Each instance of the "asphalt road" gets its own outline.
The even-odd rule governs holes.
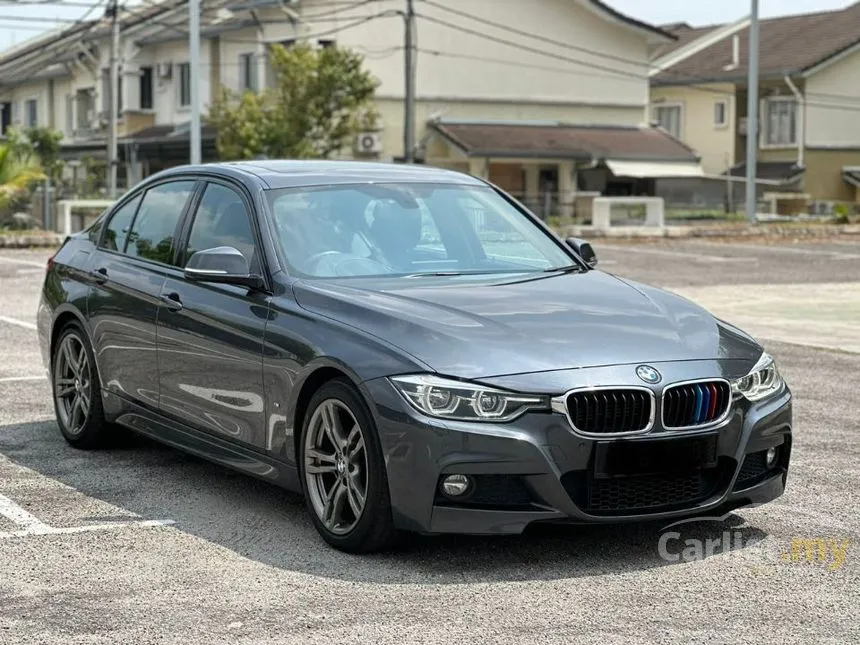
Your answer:
[[[354,558],[331,550],[319,541],[297,496],[136,437],[105,452],[85,453],[68,448],[57,431],[32,327],[46,253],[0,251],[0,535],[28,526],[49,527],[40,535],[0,538],[0,643],[652,643],[855,643],[860,641],[860,397],[860,353],[850,351],[860,319],[855,295],[860,273],[860,246],[853,244],[794,244],[768,248],[703,243],[596,245],[604,270],[672,288],[718,307],[733,303],[725,290],[769,306],[749,317],[793,388],[796,397],[793,460],[787,494],[773,504],[732,514],[723,521],[685,525],[664,558],[660,554],[661,525],[604,528],[544,527],[515,538],[415,538],[394,554]],[[685,546],[721,538],[728,531],[733,549],[690,561],[671,561]],[[796,538],[823,539],[828,548],[823,562],[813,548],[813,562],[783,558]],[[793,314],[794,328],[767,322]],[[815,331],[826,322],[837,332]],[[797,325],[813,329],[797,338]]]

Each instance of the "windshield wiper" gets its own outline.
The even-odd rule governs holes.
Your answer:
[[[585,268],[578,264],[572,264],[560,266],[547,268],[542,270],[543,273],[570,273],[572,272],[583,273],[587,272]]]
[[[448,271],[418,272],[402,276],[408,278],[423,277],[427,276],[432,277],[446,277],[451,276],[474,275],[483,275],[496,273],[498,272],[486,271],[472,271],[450,270]]]

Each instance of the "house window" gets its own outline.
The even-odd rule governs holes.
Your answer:
[[[140,85],[139,89],[140,105],[140,109],[145,110],[153,109],[153,67],[141,67],[139,71],[139,77]]]
[[[0,105],[0,135],[5,135],[12,122],[12,103],[8,102],[2,102]]]
[[[658,124],[675,138],[681,138],[682,105],[675,105],[658,105],[654,111],[654,119]]]
[[[71,135],[74,131],[74,96],[68,93],[65,97],[65,133]]]
[[[109,113],[110,77],[110,70],[105,68],[102,72],[102,111],[106,117]],[[118,72],[118,82],[116,102],[117,116],[120,117],[122,111],[123,81],[122,71]]]
[[[76,111],[76,119],[77,129],[82,131],[87,130],[93,127],[95,105],[94,100],[94,89],[88,88],[79,90],[75,93]]]
[[[797,129],[797,104],[793,98],[781,99],[769,99],[765,101],[763,122],[764,126],[764,141],[766,145],[792,145],[796,143]]]
[[[332,48],[336,46],[336,41],[332,39],[318,39],[318,46],[323,49]]]
[[[725,127],[728,122],[728,103],[724,100],[714,102],[714,125],[717,127]]]
[[[34,128],[38,126],[38,103],[36,99],[28,99],[25,103],[26,126],[30,128]]]
[[[190,63],[181,63],[178,65],[179,71],[179,93],[178,98],[180,107],[187,107],[191,105],[190,71]]]
[[[239,92],[251,91],[254,92],[257,90],[257,75],[255,54],[251,53],[244,53],[239,55]]]

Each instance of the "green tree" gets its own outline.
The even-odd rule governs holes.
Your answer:
[[[377,82],[363,67],[363,57],[348,50],[335,47],[318,49],[303,44],[289,48],[273,44],[270,53],[275,85],[258,93],[248,91],[240,96],[225,87],[210,109],[207,121],[216,129],[218,154],[223,159],[252,159],[261,155],[271,158],[326,158],[345,147],[355,135],[373,125],[375,118],[373,100]]]
[[[27,194],[27,190],[35,183],[43,179],[45,175],[41,168],[32,155],[27,155],[15,150],[11,145],[0,145],[0,211],[6,211]]]
[[[63,133],[52,128],[42,127],[35,127],[24,130],[24,135],[29,142],[33,152],[38,159],[44,171],[56,185],[62,174],[63,163],[60,159],[61,144]]]

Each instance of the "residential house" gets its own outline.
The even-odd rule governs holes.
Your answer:
[[[757,178],[770,190],[791,191],[806,196],[813,202],[860,202],[860,2],[843,9],[762,20],[760,24],[760,112],[757,149]],[[748,42],[749,20],[743,20],[732,24],[694,28],[684,24],[665,26],[678,39],[657,53],[651,79],[652,119],[699,153],[706,172],[742,178],[746,174],[747,106]]]
[[[421,162],[461,169],[487,178],[526,199],[542,203],[544,194],[562,203],[562,213],[569,213],[577,189],[616,194],[641,194],[653,190],[653,177],[701,173],[696,153],[672,136],[648,123],[649,84],[647,72],[652,48],[672,46],[675,35],[617,12],[600,0],[542,0],[538,2],[458,2],[454,0],[429,0],[418,5],[416,60],[416,153]],[[270,43],[290,44],[299,41],[352,48],[365,56],[366,66],[379,81],[376,104],[381,116],[377,131],[364,133],[344,155],[358,158],[397,161],[404,157],[404,2],[399,0],[345,3],[337,0],[234,0],[217,3],[205,0],[201,33],[201,99],[204,108],[223,84],[237,91],[256,90],[272,83],[267,53]],[[187,160],[190,107],[186,2],[180,1],[121,13],[121,157],[136,177]],[[21,107],[31,84],[45,86],[44,74],[55,73],[53,124],[67,135],[66,154],[72,156],[104,150],[107,107],[104,82],[108,59],[108,25],[104,19],[93,22],[79,35],[52,45],[55,55],[40,57],[37,47],[25,55],[30,67],[17,66],[21,53],[0,57],[0,95]],[[204,132],[204,158],[214,158],[213,131]]]

